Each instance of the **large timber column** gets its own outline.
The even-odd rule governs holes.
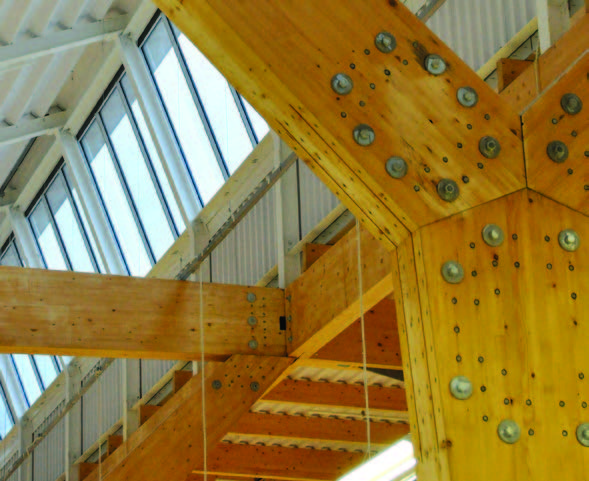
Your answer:
[[[589,291],[589,227],[587,201],[589,194],[589,98],[587,94],[587,59],[575,60],[561,79],[521,117],[397,0],[248,0],[155,0],[165,13],[183,30],[378,239],[394,254],[393,277],[409,410],[420,480],[432,481],[585,479],[589,464],[589,390],[586,379],[589,369],[587,313],[583,300]]]

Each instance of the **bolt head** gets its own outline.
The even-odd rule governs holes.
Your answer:
[[[571,115],[575,115],[581,112],[583,107],[583,103],[581,99],[577,95],[573,93],[566,93],[561,99],[561,107],[567,114]]]
[[[589,447],[589,423],[583,423],[578,426],[576,431],[577,439],[581,445],[586,446],[584,447]]]
[[[571,229],[567,229],[560,232],[558,237],[561,248],[567,251],[572,252],[576,251],[580,245],[580,240],[579,236],[576,231]]]
[[[248,344],[249,348],[253,350],[257,349],[258,347],[258,341],[254,339],[253,339],[248,342]]]
[[[406,175],[408,170],[408,166],[405,160],[400,157],[392,157],[387,160],[385,168],[388,174],[392,177],[398,179],[402,178]]]
[[[473,391],[473,387],[471,381],[467,377],[463,376],[456,376],[451,380],[450,385],[450,392],[456,399],[461,400],[465,400],[469,399],[472,395]]]
[[[253,316],[250,316],[248,319],[248,324],[251,326],[255,326],[257,323],[257,318]]]
[[[394,36],[390,32],[383,31],[376,35],[375,40],[375,45],[377,49],[383,53],[391,53],[395,49],[397,44]]]
[[[213,389],[218,390],[222,387],[222,384],[220,380],[213,380],[212,385]]]
[[[494,224],[488,224],[483,228],[482,235],[484,242],[490,246],[494,247],[498,247],[503,243],[504,239],[504,234],[501,228]]]
[[[375,138],[375,134],[373,129],[369,126],[365,124],[361,124],[356,126],[353,132],[354,139],[358,145],[363,146],[369,146],[374,142]]]
[[[478,102],[478,95],[476,91],[471,87],[460,87],[457,91],[457,99],[460,104],[465,107],[470,108],[475,106]]]
[[[459,195],[459,189],[458,184],[454,181],[450,179],[441,179],[438,184],[437,187],[438,194],[443,201],[451,202],[457,199]]]
[[[493,159],[498,157],[500,153],[501,149],[500,144],[498,140],[490,136],[486,136],[481,138],[479,142],[479,150],[481,154],[485,157],[489,159]]]
[[[257,392],[259,390],[260,386],[258,382],[254,381],[250,383],[250,389],[255,392]]]
[[[551,160],[557,163],[561,163],[565,162],[568,158],[569,154],[568,147],[561,141],[556,140],[549,143],[546,150],[547,154]]]
[[[444,60],[439,55],[433,54],[429,54],[425,59],[425,67],[428,72],[433,75],[438,76],[443,74],[446,70],[447,66]]]
[[[251,292],[248,292],[247,295],[247,301],[251,303],[255,302],[257,298],[255,294]]]
[[[352,91],[353,87],[353,82],[351,78],[347,74],[343,73],[338,73],[332,78],[331,82],[332,90],[339,95],[347,95]]]
[[[461,282],[464,278],[464,270],[459,262],[451,260],[444,263],[441,270],[442,275],[445,281],[452,284],[457,284]]]
[[[520,438],[521,430],[519,426],[515,421],[511,420],[503,420],[499,425],[497,430],[499,438],[504,442],[508,444],[513,444],[517,442]]]

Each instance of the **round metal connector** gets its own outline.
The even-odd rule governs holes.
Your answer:
[[[221,381],[219,380],[214,380],[213,379],[212,384],[213,389],[217,390],[221,389],[222,385]]]
[[[353,135],[354,139],[358,145],[363,146],[369,146],[374,142],[375,138],[375,133],[373,129],[368,125],[364,124],[360,124],[354,128]]]
[[[257,318],[254,316],[250,316],[248,319],[248,324],[253,327],[254,326],[257,324]]]
[[[376,35],[375,40],[375,45],[377,49],[383,53],[390,53],[396,48],[397,44],[396,39],[390,32],[383,31]]]
[[[465,86],[467,87],[460,87],[457,91],[457,99],[460,104],[465,107],[470,108],[475,106],[478,102],[478,95],[476,91],[471,87]]]
[[[576,433],[577,439],[581,445],[586,446],[584,447],[589,447],[589,423],[581,423],[577,428]]]
[[[257,298],[255,294],[251,292],[248,292],[246,297],[248,302],[252,303],[256,301]]]
[[[580,240],[579,236],[577,232],[571,229],[567,229],[560,232],[558,238],[559,244],[561,248],[567,251],[572,252],[576,251],[580,245]]]
[[[443,58],[436,54],[430,54],[425,58],[424,65],[426,70],[431,74],[437,76],[442,75],[446,70],[447,66]]]
[[[485,243],[492,247],[497,247],[501,245],[504,241],[504,234],[501,228],[494,224],[488,224],[483,228],[482,235],[483,239]]]
[[[561,106],[564,111],[568,114],[573,115],[580,113],[583,107],[583,104],[581,100],[576,94],[572,93],[568,93],[563,95],[561,99]]]
[[[561,141],[556,140],[549,143],[546,150],[547,154],[551,160],[557,163],[561,163],[565,162],[568,158],[569,154],[568,148],[565,143]]]
[[[519,426],[515,421],[511,420],[503,420],[499,425],[497,431],[499,438],[504,442],[508,444],[513,444],[517,442],[520,438],[521,434],[521,430]]]
[[[259,390],[260,386],[258,382],[256,381],[254,381],[250,383],[250,389],[255,392],[257,392]]]
[[[464,272],[463,268],[459,262],[451,260],[444,263],[441,269],[441,273],[445,281],[452,284],[457,284],[461,282],[464,278]]]
[[[407,174],[408,170],[408,166],[405,160],[400,157],[392,157],[387,160],[385,167],[388,174],[392,177],[398,179],[403,178]]]
[[[351,78],[347,74],[343,73],[338,73],[332,78],[331,82],[331,86],[334,92],[340,95],[348,95],[352,91],[353,87],[353,82]]]
[[[456,399],[461,400],[465,400],[469,399],[472,395],[473,391],[473,387],[471,381],[467,377],[463,376],[456,376],[451,380],[450,385],[450,392]]]
[[[459,188],[456,182],[450,179],[441,179],[437,185],[437,191],[440,198],[447,202],[451,202],[457,199],[459,195]]]
[[[499,141],[493,137],[489,136],[484,136],[486,137],[481,138],[479,142],[479,150],[483,156],[489,159],[493,159],[497,158],[501,151],[501,147]]]
[[[257,349],[258,347],[258,341],[254,339],[253,339],[248,342],[248,347],[253,350]]]

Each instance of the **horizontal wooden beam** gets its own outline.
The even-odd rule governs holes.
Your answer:
[[[264,400],[287,403],[295,403],[339,407],[350,407],[361,408],[365,407],[364,390],[363,385],[354,385],[324,382],[319,382],[285,379],[264,396]],[[407,411],[407,403],[405,390],[397,387],[368,386],[369,406],[374,409],[397,411]]]
[[[81,356],[122,357],[137,357],[182,360],[192,360],[200,357],[200,287],[197,283],[80,273],[0,267],[0,352]],[[285,355],[284,331],[280,331],[280,316],[284,316],[284,292],[277,289],[204,283],[202,287],[204,328],[205,358],[209,360],[223,360],[234,354]],[[256,320],[248,322],[250,317]]]
[[[163,406],[124,443],[101,464],[101,478],[96,470],[87,477],[86,481],[120,481],[134,479],[145,481],[184,481],[194,468],[202,467],[204,458],[202,404],[204,395],[206,410],[207,449],[210,453],[227,432],[250,408],[264,391],[288,366],[293,360],[282,358],[237,355],[222,363],[208,363],[205,367],[205,388],[203,393],[200,376],[194,377],[172,398]],[[213,387],[213,381],[221,382],[219,387]]]
[[[215,475],[241,476],[261,478],[271,478],[285,480],[334,481],[364,461],[365,453],[357,453],[276,447],[222,444],[216,447],[214,451],[208,456],[207,467],[208,473]],[[194,470],[193,474],[201,474],[202,470]]]
[[[230,429],[230,433],[282,438],[293,438],[318,442],[362,443],[366,441],[366,422],[355,420],[292,416],[256,413],[250,412],[245,415]],[[371,425],[371,444],[382,447],[390,445],[409,433],[409,425],[400,423],[373,423]]]
[[[358,267],[358,249],[357,230],[353,229],[333,247],[326,252],[305,272],[287,288],[287,307],[288,349],[289,355],[300,357],[309,357],[356,321],[360,313]],[[361,228],[360,254],[362,263],[363,307],[365,311],[371,309],[381,300],[392,293],[393,287],[391,255],[367,230]]]

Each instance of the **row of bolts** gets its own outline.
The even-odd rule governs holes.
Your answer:
[[[459,186],[453,179],[441,179],[437,186],[438,195],[445,201],[451,202],[457,199],[459,195]],[[483,136],[479,142],[479,151],[486,159],[496,159],[500,153],[501,149],[499,141],[491,136]],[[394,156],[387,160],[385,167],[388,174],[392,177],[398,179],[404,178],[408,171],[408,164],[402,157]],[[375,140],[375,133],[372,127],[366,124],[358,124],[353,131],[353,137],[357,144],[364,147],[371,145]],[[548,144],[546,151],[550,159],[557,163],[563,163],[568,157],[569,153],[566,144],[556,139]],[[332,89],[339,95],[347,95],[352,92],[354,85],[350,76],[344,73],[338,73],[331,80]],[[567,93],[561,97],[561,107],[568,115],[576,115],[582,110],[583,104],[580,98],[575,93]],[[437,76],[442,75],[448,68],[443,58],[436,54],[430,54],[425,57],[424,68],[431,74]],[[478,94],[472,87],[464,86],[457,89],[457,100],[463,106],[469,108],[474,107],[478,102]],[[382,31],[375,38],[375,45],[380,52],[391,53],[397,47],[396,39],[391,33]]]
[[[515,444],[520,438],[521,434],[521,430],[518,424],[514,420],[506,419],[500,422],[497,429],[497,434],[502,441],[508,444]],[[473,395],[473,387],[471,382],[466,376],[455,376],[450,383],[450,392],[457,400],[467,400]],[[461,282],[464,277],[464,271],[461,265],[456,261],[447,261],[442,267],[442,275],[446,282],[454,284]],[[485,243],[493,247],[500,246],[504,241],[504,234],[501,228],[494,224],[487,224],[482,231],[482,236]],[[558,238],[560,247],[566,251],[573,252],[579,248],[580,240],[578,235],[573,229],[567,229],[560,232]],[[585,447],[589,447],[589,423],[583,423],[578,426],[576,433],[578,442]],[[532,429],[529,433],[533,433]]]

